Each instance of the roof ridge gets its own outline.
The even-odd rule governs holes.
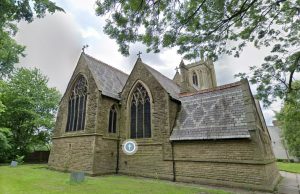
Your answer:
[[[243,81],[238,81],[236,82],[235,82],[228,84],[223,85],[212,88],[205,89],[198,91],[190,93],[188,92],[184,93],[180,93],[179,96],[182,97],[193,96],[199,94],[207,93],[221,90],[230,88],[239,86],[241,85]]]
[[[125,75],[130,76],[128,74],[110,65],[109,65],[106,63],[102,61],[100,61],[100,60],[93,57],[85,53],[84,54],[84,55],[92,59],[105,65],[115,70],[116,70],[121,73]]]

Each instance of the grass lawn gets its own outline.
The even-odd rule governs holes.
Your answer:
[[[195,186],[174,183],[166,181],[130,177],[126,176],[117,176],[87,177],[83,183],[78,184],[70,183],[69,180],[69,173],[65,173],[48,170],[46,165],[23,165],[16,167],[0,166],[0,194],[52,194],[65,194],[69,193],[76,194],[124,194],[128,193],[133,194],[137,193],[146,194],[161,194],[165,193],[176,194],[200,193],[219,194],[226,194],[227,192],[220,190],[214,190],[206,189]]]
[[[289,163],[281,162],[277,162],[277,167],[278,165],[279,170],[284,171],[295,173],[300,173],[300,163]]]

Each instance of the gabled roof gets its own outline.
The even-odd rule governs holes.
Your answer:
[[[111,97],[119,100],[120,99],[120,95],[119,94],[122,90],[125,84],[128,77],[129,76],[125,73],[94,58],[88,55],[83,53],[82,55],[84,58],[88,67],[90,70],[93,76],[95,81],[98,88],[102,93],[103,95]]]
[[[180,87],[173,81],[162,74],[156,70],[152,68],[144,63],[143,64],[154,77],[167,92],[171,97],[177,100],[179,100]]]
[[[246,115],[242,85],[242,82],[238,82],[226,85],[211,89],[205,90],[190,94],[182,94],[179,99],[181,102],[181,109],[174,129],[170,137],[170,140],[195,140],[218,139],[248,138],[250,138],[249,130],[253,130],[247,126]]]

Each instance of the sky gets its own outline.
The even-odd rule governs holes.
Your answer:
[[[170,49],[163,49],[159,54],[147,53],[145,47],[140,44],[134,44],[131,48],[129,57],[122,56],[118,51],[118,46],[116,42],[103,33],[103,27],[105,24],[105,18],[96,16],[95,11],[95,0],[54,0],[56,4],[64,9],[65,13],[56,13],[52,15],[48,14],[43,19],[35,19],[32,23],[20,22],[18,26],[19,30],[16,36],[16,40],[21,44],[26,45],[25,57],[20,59],[19,66],[22,66],[31,68],[36,67],[40,69],[42,73],[49,77],[49,87],[55,87],[63,94],[65,91],[69,80],[75,68],[80,55],[83,45],[87,44],[90,46],[84,51],[88,54],[110,65],[119,69],[128,74],[130,73],[137,58],[137,54],[140,50],[142,53],[141,57],[144,62],[168,77],[172,79],[175,73],[175,69],[179,64],[182,57],[176,53],[176,48]],[[270,50],[264,49],[259,50],[250,45],[244,49],[244,51],[239,58],[224,55],[219,57],[219,60],[214,63],[218,85],[228,84],[239,80],[234,78],[234,74],[241,72],[249,73],[249,67],[254,65],[259,66]],[[279,111],[281,106],[281,102],[277,102],[267,109],[262,110],[268,125],[272,125],[274,111]],[[256,93],[254,85],[252,88],[252,94]],[[185,61],[187,63],[196,61]]]

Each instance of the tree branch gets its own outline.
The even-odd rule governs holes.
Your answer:
[[[293,76],[297,68],[298,66],[299,68],[300,62],[300,52],[298,52],[296,57],[295,62],[292,66],[293,66],[293,70],[292,68],[289,78],[288,87],[288,92],[286,93],[290,93],[293,89],[292,86],[293,80]]]

